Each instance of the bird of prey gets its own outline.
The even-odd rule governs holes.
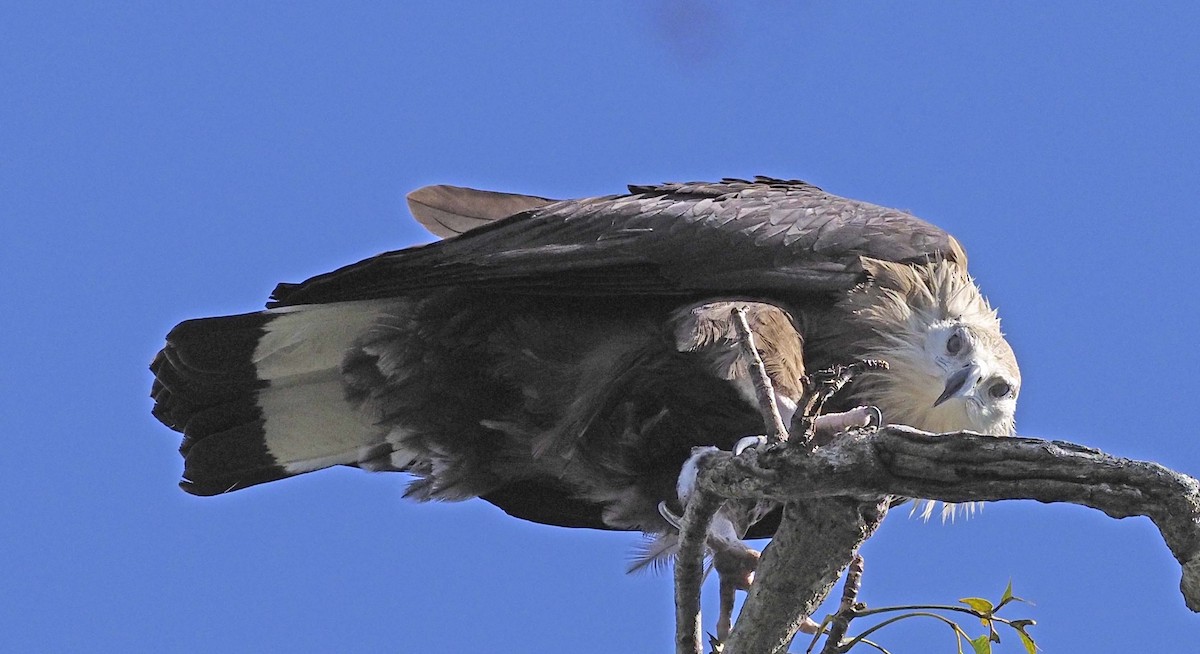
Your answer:
[[[1020,380],[1017,364],[994,312],[967,273],[965,252],[953,236],[907,213],[835,196],[802,181],[763,178],[631,186],[627,194],[562,201],[446,186],[423,187],[408,197],[415,218],[444,240],[379,255],[297,284],[279,284],[265,311],[185,321],[173,329],[153,364],[154,416],[182,435],[183,489],[199,496],[225,493],[336,465],[410,473],[406,496],[424,501],[481,498],[518,518],[551,525],[664,533],[671,531],[659,503],[679,512],[676,482],[694,446],[732,447],[740,438],[766,430],[730,318],[730,307],[744,306],[786,421],[801,399],[805,372],[872,358],[891,365],[866,370],[826,404],[831,413],[862,405],[878,407],[886,421],[933,431],[965,430],[1010,435]],[[765,536],[772,525],[746,525],[742,536]]]

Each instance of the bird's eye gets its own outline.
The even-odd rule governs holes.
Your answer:
[[[949,337],[946,343],[946,350],[951,355],[956,355],[962,351],[963,345],[963,336],[957,331]]]
[[[1003,381],[998,381],[990,386],[988,390],[991,397],[998,399],[1008,396],[1011,393],[1012,389],[1011,385]]]

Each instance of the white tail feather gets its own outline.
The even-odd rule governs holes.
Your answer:
[[[276,461],[290,473],[300,473],[340,464],[350,464],[378,456],[380,447],[384,444],[387,430],[375,424],[344,399],[341,382],[337,378],[301,384],[289,384],[281,388],[268,387],[259,393],[257,401],[264,419],[264,436],[266,447]]]
[[[273,317],[265,326],[265,333],[255,349],[253,361],[260,379],[271,380],[321,371],[338,369],[346,353],[360,337],[381,319],[395,313],[399,303],[391,301],[361,301],[318,305],[301,305],[269,310]]]
[[[254,353],[257,376],[269,384],[256,395],[263,416],[265,445],[274,459],[290,473],[300,473],[340,464],[355,464],[386,455],[393,449],[386,441],[387,431],[347,399],[341,376],[341,366],[345,357],[359,339],[383,319],[395,314],[401,307],[396,301],[363,301],[320,305],[302,305],[268,311],[275,316],[267,324]]]

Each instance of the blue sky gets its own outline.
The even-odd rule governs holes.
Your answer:
[[[335,469],[218,498],[193,498],[178,490],[177,438],[150,417],[148,364],[169,327],[184,318],[255,310],[277,281],[296,281],[370,255],[431,239],[407,215],[402,196],[423,184],[448,183],[560,197],[618,192],[627,183],[766,174],[807,179],[835,193],[910,210],[958,235],[987,294],[999,308],[1025,375],[1017,421],[1022,434],[1070,440],[1200,474],[1194,412],[1200,356],[1192,344],[1200,311],[1195,191],[1200,178],[1200,7],[1192,3],[865,3],[664,1],[653,2],[359,3],[6,3],[0,13],[0,246],[4,457],[0,458],[0,648],[11,651],[586,652],[670,650],[672,610],[669,578],[622,574],[636,535],[558,529],[514,521],[482,502],[422,506],[401,500],[402,477]],[[868,546],[864,601],[880,605],[998,594],[1011,578],[1047,652],[1182,651],[1200,630],[1176,589],[1180,571],[1147,519],[1114,520],[1083,508],[1010,501],[950,527],[893,514]],[[880,635],[896,654],[952,650],[948,631],[931,623]]]

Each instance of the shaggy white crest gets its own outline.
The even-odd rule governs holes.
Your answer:
[[[1014,411],[1021,378],[1013,352],[1001,332],[999,319],[970,277],[958,266],[947,262],[917,267],[882,263],[872,271],[874,282],[848,298],[856,315],[866,320],[873,332],[861,339],[859,357],[887,360],[888,370],[868,370],[856,383],[854,393],[863,402],[879,406],[886,420],[934,432],[970,431],[998,435],[1011,435],[1015,432]],[[946,505],[942,509],[942,520],[953,519],[956,506],[969,516],[976,510],[974,505]],[[913,509],[927,520],[932,516],[936,502],[925,500]]]

